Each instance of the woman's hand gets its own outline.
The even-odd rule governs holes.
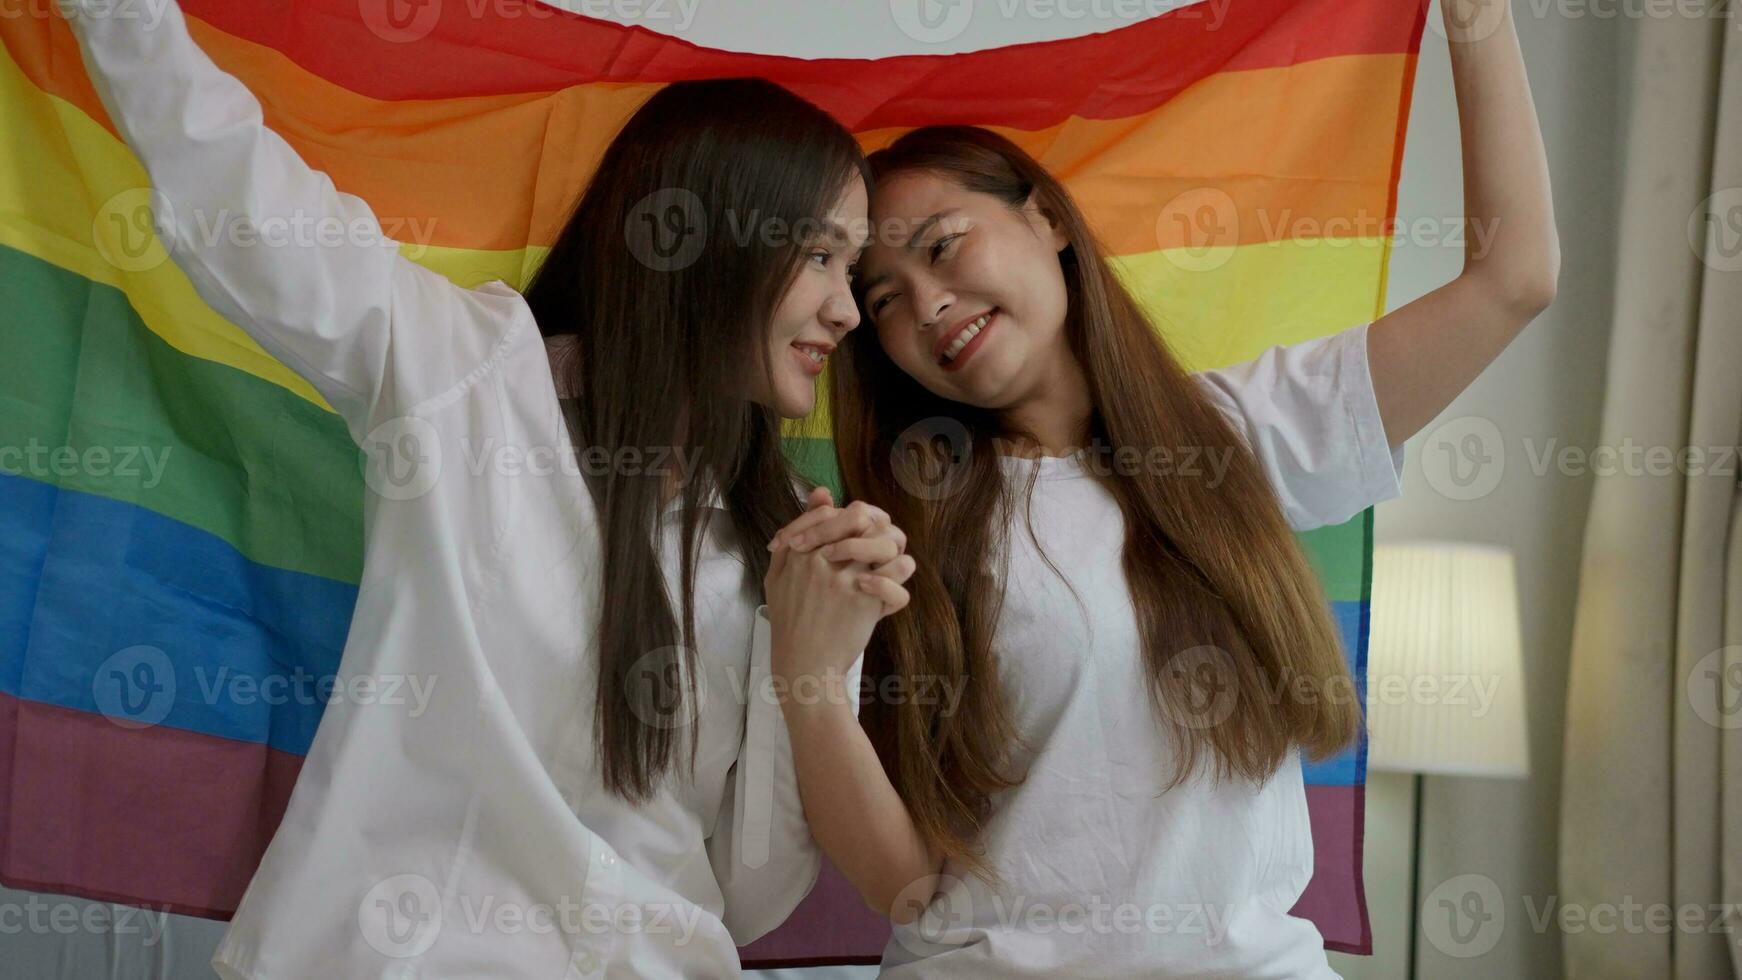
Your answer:
[[[770,544],[774,556],[763,584],[772,628],[771,671],[792,689],[793,682],[823,683],[830,700],[843,701],[857,693],[844,691],[845,676],[867,645],[877,620],[906,606],[909,597],[902,585],[914,570],[913,558],[902,553],[906,539],[881,510],[857,503],[846,508],[833,508],[827,488],[818,488],[810,495],[810,510],[783,529]]]
[[[779,552],[786,549],[804,553],[820,550],[830,561],[853,560],[868,564],[871,575],[861,579],[861,587],[883,599],[882,615],[887,616],[906,606],[909,596],[901,586],[913,573],[916,567],[912,558],[904,555],[908,536],[893,524],[886,511],[858,500],[843,508],[835,508],[828,487],[818,486],[812,490],[807,500],[807,511],[776,534],[767,547],[779,557]],[[887,548],[862,542],[874,542],[885,540],[894,544],[894,556],[889,556]]]

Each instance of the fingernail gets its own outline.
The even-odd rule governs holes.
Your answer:
[[[767,549],[771,552],[776,551],[781,545],[780,540],[777,536],[767,544]]]
[[[829,560],[833,560],[835,556],[835,550],[833,545],[828,545],[819,550],[823,558]]]

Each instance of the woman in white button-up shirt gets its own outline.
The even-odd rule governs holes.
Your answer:
[[[1312,875],[1312,845],[1299,756],[1337,753],[1356,737],[1359,707],[1323,592],[1291,532],[1342,521],[1399,492],[1403,441],[1444,407],[1551,299],[1558,262],[1543,154],[1506,5],[1444,0],[1463,122],[1469,218],[1500,230],[1455,281],[1379,320],[1194,377],[1182,371],[1109,266],[1064,187],[1013,143],[981,129],[944,127],[907,134],[873,156],[875,240],[860,263],[861,302],[874,328],[848,338],[830,397],[846,491],[884,506],[907,532],[920,567],[907,613],[880,624],[866,656],[865,729],[831,704],[788,707],[804,800],[818,838],[870,904],[897,922],[882,964],[889,977],[1334,977],[1314,924],[1288,914]],[[776,640],[775,664],[816,662],[813,652],[784,650]]]
[[[339,192],[263,125],[258,101],[194,45],[174,4],[155,20],[105,0],[64,2],[103,105],[152,178],[154,214],[170,254],[205,300],[314,385],[369,454],[363,577],[340,670],[348,677],[419,678],[432,692],[421,712],[343,699],[328,705],[281,823],[212,961],[221,976],[279,980],[343,977],[723,977],[739,973],[736,948],[777,926],[810,889],[821,862],[797,795],[786,726],[769,688],[771,629],[788,645],[860,649],[878,617],[901,607],[912,566],[885,514],[859,504],[838,510],[816,492],[807,513],[779,448],[779,419],[809,413],[821,359],[859,321],[845,271],[864,234],[864,162],[851,136],[819,110],[764,82],[687,83],[658,92],[623,129],[525,298],[500,280],[466,290],[400,256],[362,200]],[[699,216],[718,229],[731,212],[825,222],[815,239],[666,238]],[[763,544],[795,519],[839,553],[775,564]],[[273,241],[273,230],[315,220],[347,229],[346,241]]]

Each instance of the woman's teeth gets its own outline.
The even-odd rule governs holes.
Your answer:
[[[993,314],[988,312],[975,320],[967,327],[961,331],[944,352],[942,360],[946,364],[953,360],[960,352],[984,327]]]
[[[815,348],[797,345],[793,345],[796,349],[816,363],[821,364],[825,363],[827,355],[819,349]]]

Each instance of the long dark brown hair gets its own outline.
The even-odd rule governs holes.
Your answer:
[[[1352,689],[1328,601],[1261,469],[1232,425],[1196,386],[1104,259],[1104,251],[1064,187],[1018,146],[983,128],[950,126],[916,129],[869,157],[878,181],[900,172],[928,172],[1019,209],[1030,199],[1065,232],[1069,244],[1059,254],[1068,296],[1065,336],[1087,379],[1092,409],[1083,437],[1090,471],[1115,498],[1127,529],[1121,560],[1135,607],[1156,715],[1177,734],[1180,752],[1169,789],[1190,776],[1209,756],[1215,776],[1268,780],[1294,743],[1319,759],[1350,745],[1360,728],[1360,705],[1335,693]],[[908,535],[908,552],[916,558],[909,610],[880,622],[867,650],[864,677],[879,686],[890,675],[966,685],[953,714],[909,699],[865,703],[862,717],[880,757],[921,831],[937,849],[981,877],[992,876],[976,846],[993,794],[1022,781],[1008,766],[1017,733],[1003,695],[991,642],[1001,603],[1015,497],[993,448],[1000,442],[1033,445],[1035,438],[993,412],[945,399],[925,389],[891,360],[871,330],[858,330],[836,352],[830,392],[838,460],[846,495],[881,505]],[[1199,447],[1230,459],[1219,486],[1199,477],[1121,474],[1112,457],[1116,447]],[[1204,699],[1214,681],[1233,691],[1232,710],[1223,717],[1206,715]],[[912,492],[933,487],[947,470],[948,492]]]
[[[683,481],[681,632],[659,564],[655,522],[661,514],[664,473],[585,471],[599,514],[608,600],[601,603],[594,736],[603,783],[626,800],[645,800],[672,765],[678,736],[695,726],[659,723],[696,704],[694,574],[701,528],[700,505],[716,485],[741,542],[765,542],[802,511],[781,441],[781,421],[773,409],[748,400],[746,383],[757,374],[772,381],[767,336],[773,313],[800,269],[807,242],[790,230],[816,226],[852,178],[869,178],[862,152],[850,133],[822,110],[766,80],[728,79],[674,83],[661,89],[637,110],[614,139],[524,294],[546,338],[571,335],[553,369],[573,399],[565,408],[575,447],[617,452],[684,449],[698,479]],[[760,583],[770,559],[764,548],[747,545],[741,554]],[[691,737],[688,763],[693,773],[696,745]]]

